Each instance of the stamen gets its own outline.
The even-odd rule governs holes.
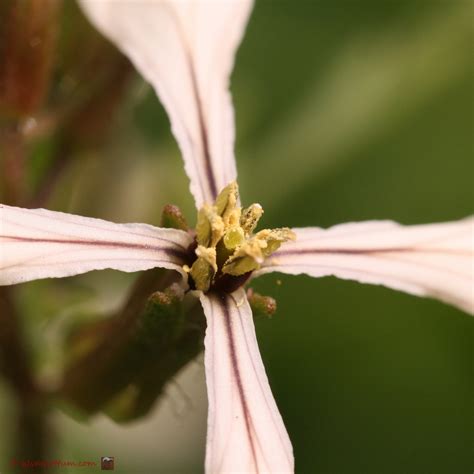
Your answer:
[[[197,289],[206,292],[214,286],[221,288],[224,280],[235,281],[237,286],[230,284],[224,286],[235,289],[243,284],[254,270],[258,269],[265,259],[280,247],[283,242],[295,239],[295,235],[289,228],[267,229],[252,234],[263,214],[263,207],[259,204],[254,204],[243,210],[238,205],[238,199],[239,193],[237,183],[233,181],[221,191],[213,205],[206,205],[199,210],[196,228],[196,235],[197,247],[195,253],[197,258],[189,271]]]
[[[240,220],[240,224],[242,228],[247,235],[251,234],[256,227],[264,211],[261,205],[257,203],[255,203],[250,206],[242,211],[242,214]]]

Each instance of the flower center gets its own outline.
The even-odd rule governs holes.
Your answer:
[[[253,233],[263,213],[263,207],[259,204],[253,204],[243,210],[238,204],[238,186],[236,182],[232,182],[221,191],[213,205],[206,204],[199,210],[196,227],[196,259],[190,268],[185,266],[185,270],[189,272],[196,289],[206,292],[215,287],[224,281],[234,282],[228,286],[228,291],[232,291],[245,282],[252,271],[258,269],[265,259],[279,248],[283,242],[295,239],[295,234],[288,228],[266,229]]]

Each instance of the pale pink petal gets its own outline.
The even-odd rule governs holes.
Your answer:
[[[297,240],[285,244],[267,260],[255,276],[273,271],[295,274],[304,273],[314,277],[333,275],[345,279],[351,279],[366,283],[379,284],[417,295],[433,297],[458,307],[469,313],[474,314],[474,217],[456,222],[409,226],[404,226],[388,221],[374,221],[344,224],[327,229],[311,228],[293,229],[297,235]]]
[[[293,473],[293,457],[292,446],[272,394],[258,348],[251,310],[244,291],[241,289],[230,295],[207,294],[200,297],[207,320],[207,328],[205,340],[205,364],[209,403],[206,462],[206,473]]]
[[[41,209],[23,209],[0,204],[0,285],[8,285],[38,279],[54,277],[64,277],[84,273],[89,271],[109,268],[126,272],[131,272],[159,267],[175,270],[183,274],[182,266],[185,262],[186,251],[191,241],[190,235],[182,231],[170,229],[163,229],[143,224],[117,224],[98,219],[89,218]]]
[[[170,116],[173,132],[183,153],[186,171],[191,180],[191,191],[199,208],[205,202],[212,202],[220,190],[231,181],[236,180],[236,168],[233,150],[234,138],[234,121],[232,104],[228,89],[229,76],[233,66],[234,55],[243,33],[252,4],[252,0],[223,0],[217,1],[177,0],[80,0],[84,11],[97,28],[128,56],[145,79],[151,83]]]

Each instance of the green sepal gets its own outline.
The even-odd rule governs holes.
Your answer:
[[[160,226],[166,228],[170,228],[188,231],[189,229],[187,222],[182,212],[178,206],[170,204],[165,205],[162,211]]]
[[[271,318],[275,313],[277,309],[277,305],[276,301],[273,297],[269,296],[262,295],[256,292],[255,293],[250,287],[247,291],[247,295],[249,303],[252,309],[252,312],[255,317],[263,316]]]

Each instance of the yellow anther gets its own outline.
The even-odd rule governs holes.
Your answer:
[[[212,286],[214,279],[223,273],[238,276],[248,273],[259,268],[265,259],[280,247],[283,242],[296,239],[294,232],[287,228],[273,229],[265,229],[253,235],[254,230],[263,213],[261,205],[253,204],[242,211],[238,204],[238,183],[232,182],[221,191],[213,205],[205,205],[199,210],[196,230],[198,247],[195,251],[197,258],[189,271],[195,283],[197,289],[206,292]]]
[[[222,218],[216,211],[215,206],[205,205],[199,210],[196,228],[197,240],[198,244],[207,247],[215,247],[217,243],[223,236],[225,227]]]
[[[205,292],[209,290],[211,284],[215,274],[217,271],[216,256],[216,252],[215,248],[207,248],[199,245],[196,251],[197,258],[192,267],[190,273],[195,283],[197,289]]]
[[[216,198],[215,205],[217,213],[226,221],[228,218],[229,214],[233,212],[237,207],[238,198],[239,192],[237,182],[232,182],[223,189]]]
[[[290,240],[296,240],[296,235],[291,229],[287,228],[278,228],[276,229],[265,229],[258,232],[255,236],[256,239],[261,240],[266,242],[266,245],[263,251],[263,255],[267,257],[276,251],[281,245],[283,243]]]
[[[216,249],[214,248],[206,248],[202,246],[198,246],[198,247],[195,252],[199,259],[200,258],[201,258],[207,262],[212,267],[215,272],[217,272],[216,255]]]
[[[261,205],[257,203],[255,203],[243,210],[240,219],[240,224],[242,228],[247,235],[251,234],[256,227],[264,211]]]

